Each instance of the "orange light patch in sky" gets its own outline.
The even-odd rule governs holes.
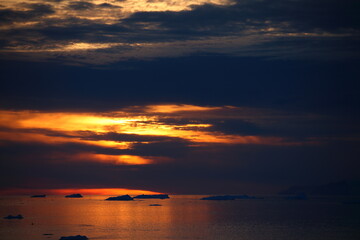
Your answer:
[[[102,140],[87,138],[80,134],[87,131],[97,134],[113,133],[124,134],[149,135],[176,137],[197,143],[249,144],[260,144],[279,145],[284,144],[284,139],[277,137],[247,136],[227,134],[219,132],[213,132],[208,130],[212,125],[206,123],[206,118],[203,119],[203,123],[173,124],[166,124],[166,117],[175,114],[177,118],[191,119],[191,113],[195,113],[199,116],[204,113],[221,110],[225,112],[234,110],[241,111],[241,109],[229,106],[221,107],[208,107],[180,104],[168,105],[151,105],[143,107],[131,107],[118,112],[94,113],[41,112],[29,111],[0,111],[0,126],[7,128],[15,129],[48,130],[66,133],[66,136],[59,136],[42,133],[10,132],[0,134],[0,139],[15,141],[37,141],[46,143],[59,144],[68,142],[72,142],[95,145],[105,147],[120,149],[130,149],[133,143],[124,141]],[[112,161],[125,163],[129,159],[112,159]],[[217,118],[221,117],[221,111],[216,116]],[[136,159],[139,162],[145,162],[145,160]],[[165,115],[162,120],[159,114]]]
[[[85,140],[77,138],[62,137],[58,136],[50,136],[39,133],[34,133],[12,132],[0,132],[0,140],[4,140],[14,142],[34,143],[57,144],[76,143],[93,145],[103,147],[107,147],[117,149],[127,149],[131,148],[131,143],[125,142],[120,142],[105,140],[96,140],[98,141]],[[0,142],[0,145],[5,145],[5,142]]]
[[[218,110],[222,108],[220,107],[206,107],[190,105],[183,104],[173,105],[175,104],[171,104],[167,105],[150,105],[145,108],[145,111],[149,113],[170,113],[186,111],[207,111]]]
[[[76,188],[72,188],[70,189],[12,189],[2,190],[0,193],[2,195],[33,195],[37,194],[58,195],[67,195],[77,193],[84,195],[123,195],[127,194],[131,195],[150,194],[161,194],[158,192],[143,190],[132,189],[120,188],[94,188],[88,189]]]
[[[139,156],[133,155],[110,155],[102,154],[86,153],[82,153],[75,156],[76,159],[83,160],[91,161],[104,162],[112,163],[118,165],[142,165],[149,164],[153,163],[153,160]]]

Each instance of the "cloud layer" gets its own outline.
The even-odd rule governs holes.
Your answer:
[[[354,52],[356,48],[354,43],[359,40],[359,7],[356,1],[347,1],[341,4],[338,0],[326,1],[295,0],[257,1],[230,1],[226,0],[210,1],[135,1],[131,0],[121,1],[41,1],[29,4],[23,3],[5,2],[0,10],[1,34],[0,44],[2,58],[27,59],[38,61],[61,59],[64,64],[92,64],[99,65],[134,59],[150,59],[162,57],[187,56],[196,53],[212,53],[236,56],[258,56],[287,59],[297,59],[358,58]]]

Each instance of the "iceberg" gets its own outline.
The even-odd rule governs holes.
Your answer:
[[[128,195],[121,195],[123,196],[111,197],[110,197],[104,200],[113,201],[126,201],[133,200],[133,198]]]
[[[89,239],[85,236],[78,235],[74,236],[62,237],[58,240],[87,240]]]
[[[20,215],[15,216],[11,215],[9,215],[3,218],[6,219],[23,219],[24,217],[23,216],[19,214]]]
[[[80,198],[84,197],[80,194],[70,194],[72,195],[67,195],[64,197],[69,198]]]
[[[235,197],[237,199],[265,199],[262,197],[251,196],[245,195],[235,195],[232,197]]]
[[[30,197],[32,198],[44,198],[47,196],[44,194],[40,194],[42,195],[34,195]]]
[[[135,196],[134,198],[143,199],[168,199],[169,197],[168,195],[164,194],[147,195],[142,194],[142,195]]]
[[[228,195],[223,195],[219,196],[212,196],[201,198],[201,200],[233,200],[238,199],[234,196]]]

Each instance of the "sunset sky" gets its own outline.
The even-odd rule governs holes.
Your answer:
[[[355,0],[89,0],[80,1],[59,0],[1,0],[0,8],[0,194],[69,194],[75,192],[86,194],[121,194],[160,193],[179,194],[242,193],[275,193],[292,185],[317,185],[344,180],[359,181],[360,131],[360,57],[359,52],[360,26],[360,3]]]

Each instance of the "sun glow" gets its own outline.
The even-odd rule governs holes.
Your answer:
[[[56,195],[67,195],[77,193],[84,195],[123,195],[127,194],[131,195],[150,194],[159,194],[161,193],[152,191],[144,190],[132,189],[120,188],[68,188],[64,189],[5,189],[0,192],[1,195],[33,195],[37,194]]]
[[[112,163],[116,165],[142,165],[149,164],[153,163],[153,160],[139,156],[133,155],[114,155],[102,154],[86,153],[82,153],[75,156],[75,159],[88,161],[92,161],[108,163]]]

